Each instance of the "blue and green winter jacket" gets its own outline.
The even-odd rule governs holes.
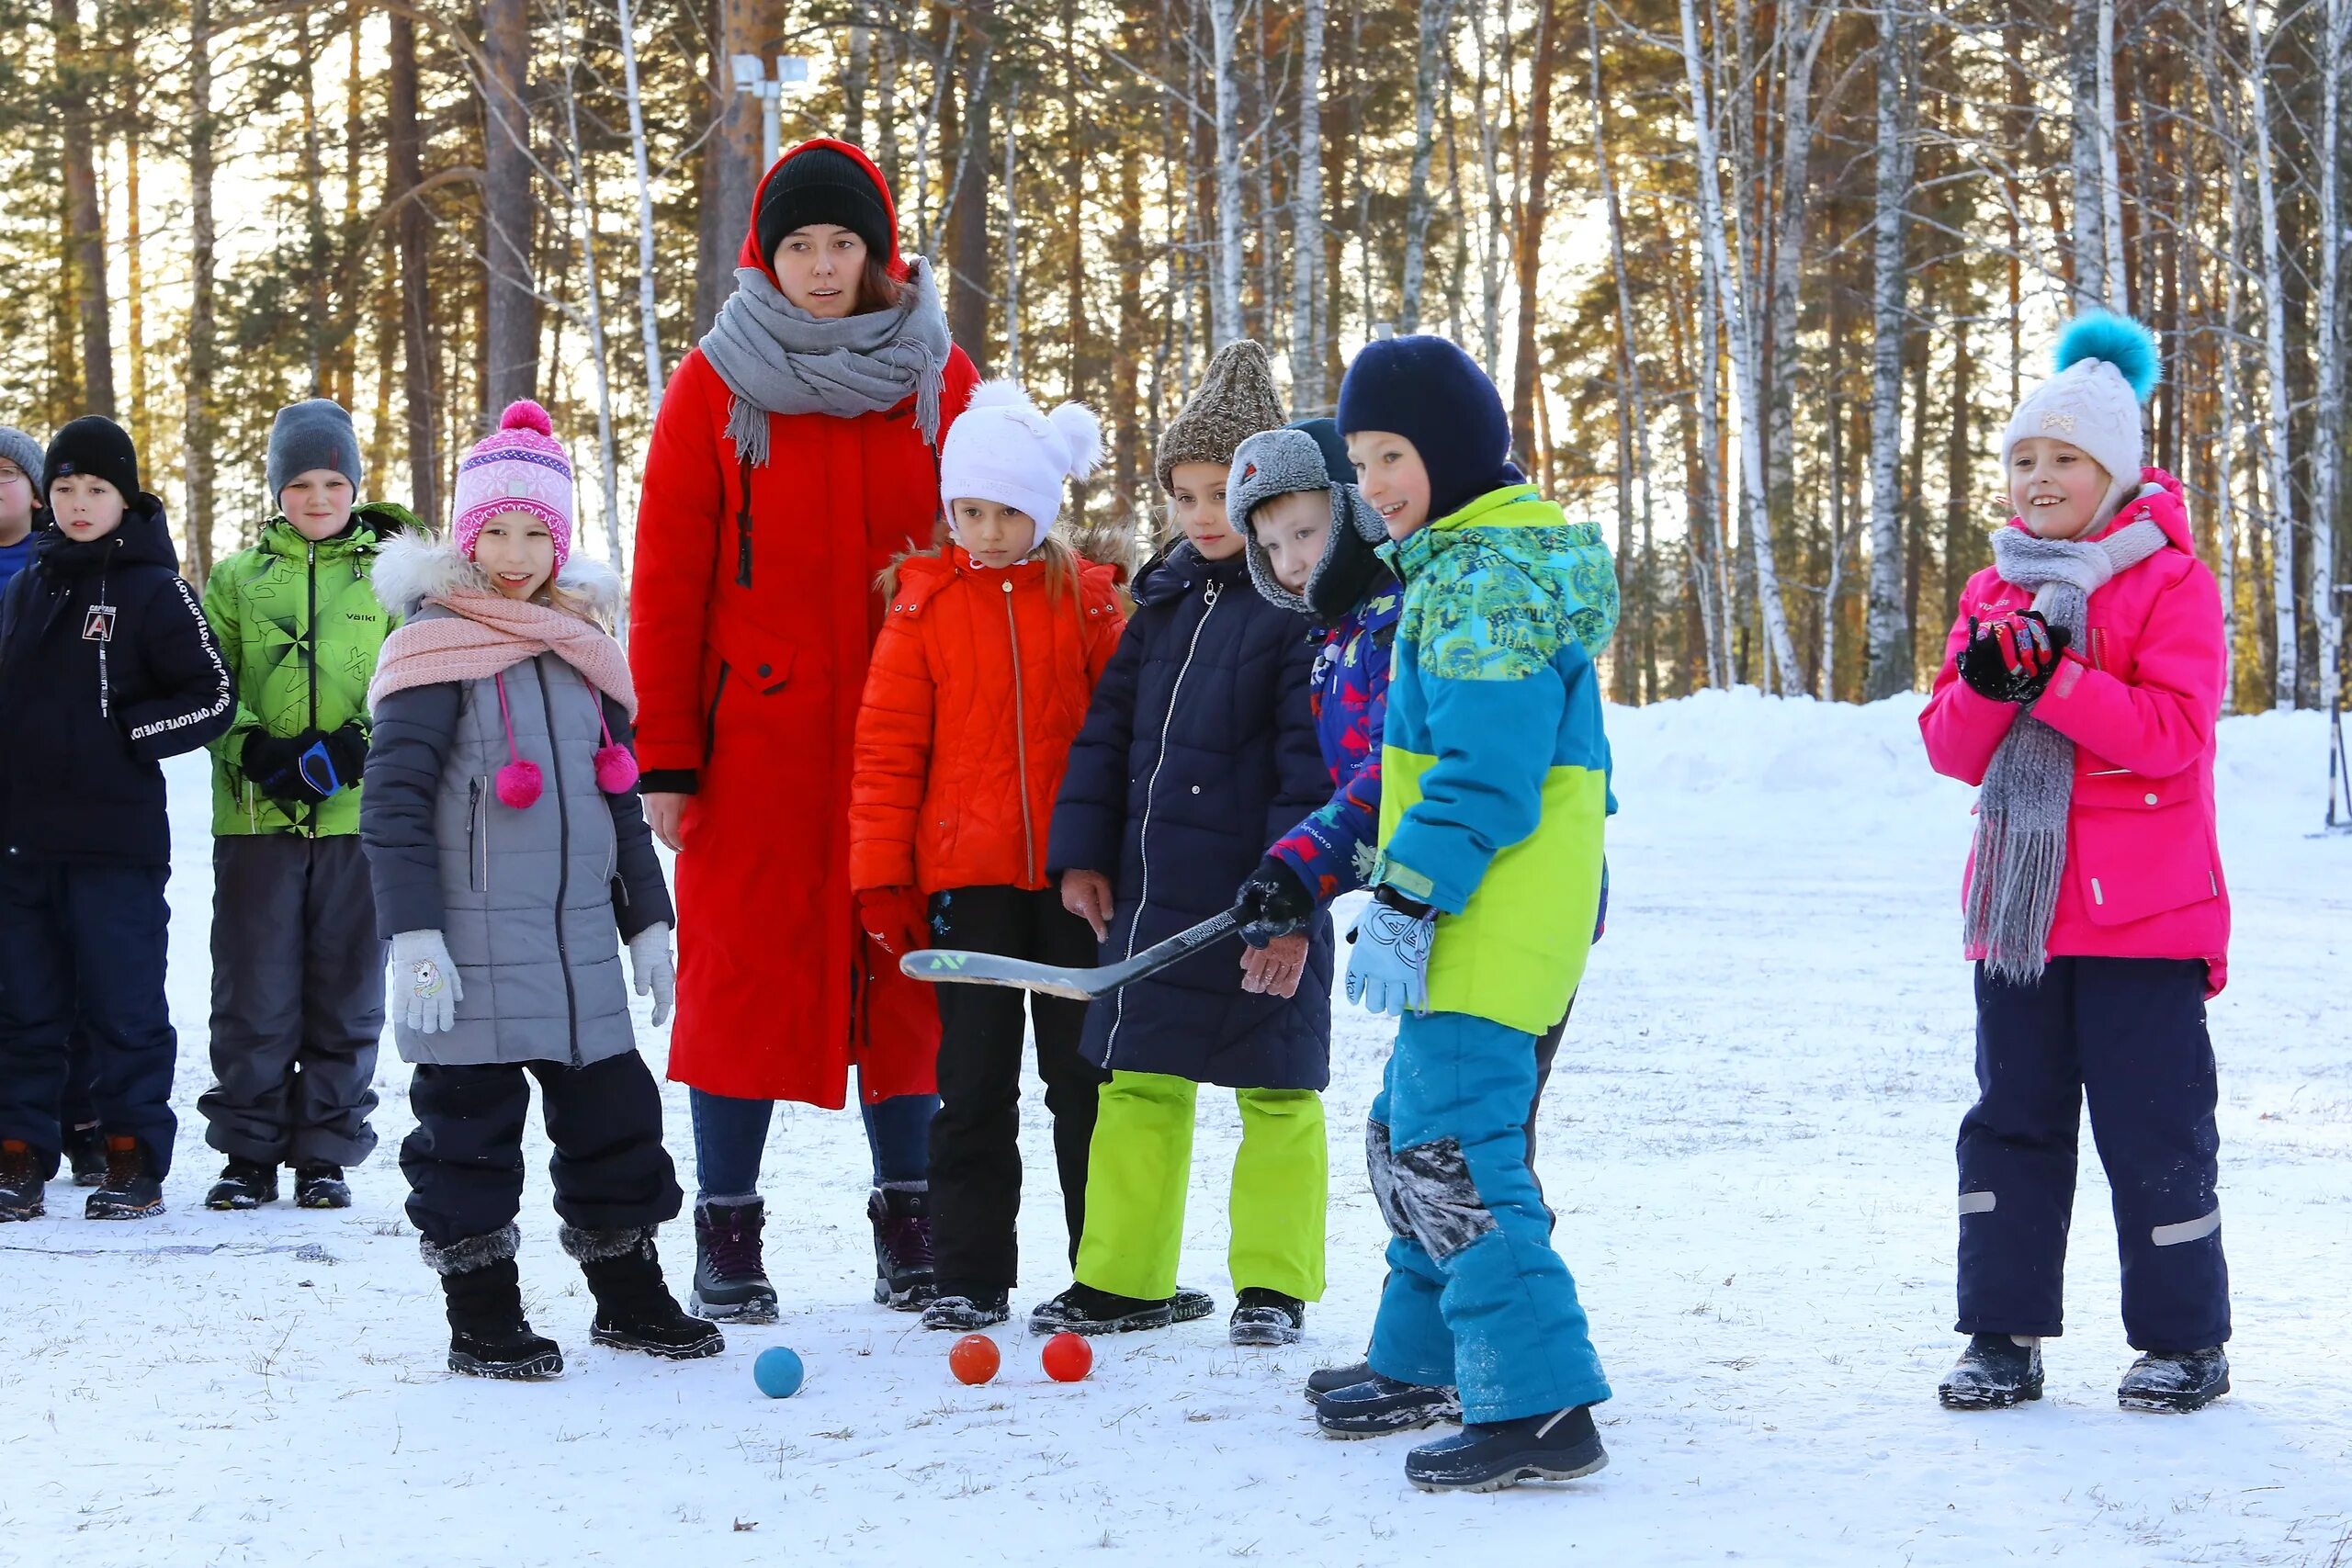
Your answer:
[[[1511,485],[1488,492],[1385,551],[1405,586],[1384,731],[1380,858],[1371,879],[1440,911],[1428,974],[1430,1010],[1473,1014],[1534,1034],[1558,1022],[1581,978],[1601,898],[1603,824],[1610,808],[1610,755],[1593,655],[1615,629],[1619,600],[1611,559],[1596,525],[1570,523],[1532,486]]]

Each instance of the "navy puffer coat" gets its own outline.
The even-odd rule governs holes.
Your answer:
[[[1102,959],[1112,964],[1225,909],[1272,842],[1330,795],[1308,701],[1314,647],[1305,617],[1272,605],[1252,590],[1242,557],[1207,563],[1185,542],[1143,568],[1134,582],[1135,613],[1100,683],[1072,752],[1050,829],[1049,868],[1097,870],[1114,878],[1117,906]],[[1322,1089],[1328,1082],[1333,943],[1329,919],[1317,916],[1297,995],[1288,1000],[1241,990],[1240,942],[1231,937],[1091,1007],[1083,1049],[1096,1065],[1238,1088]]]

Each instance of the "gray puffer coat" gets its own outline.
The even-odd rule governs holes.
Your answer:
[[[606,723],[620,744],[630,739],[627,714],[557,655],[547,652],[503,672],[515,755],[539,766],[542,792],[532,807],[516,810],[499,800],[494,779],[510,758],[496,679],[425,685],[389,694],[375,709],[361,822],[381,934],[441,930],[463,987],[452,1031],[423,1035],[396,1021],[396,1046],[408,1063],[462,1066],[544,1060],[582,1066],[635,1049],[621,941],[675,917],[636,789],[608,795],[598,788],[593,762]],[[424,600],[454,585],[488,586],[446,545],[384,555],[373,579],[388,607],[413,622],[453,614]],[[618,582],[606,567],[573,557],[557,584],[594,607],[617,603]]]

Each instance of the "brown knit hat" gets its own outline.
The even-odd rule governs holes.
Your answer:
[[[1223,346],[1211,361],[1202,381],[1185,406],[1159,434],[1156,450],[1156,474],[1163,491],[1172,492],[1171,471],[1176,465],[1200,462],[1228,466],[1239,443],[1252,435],[1282,426],[1284,417],[1265,349],[1253,340],[1240,339]]]

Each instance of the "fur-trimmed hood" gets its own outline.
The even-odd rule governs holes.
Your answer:
[[[435,536],[402,534],[385,542],[378,551],[370,577],[378,597],[387,609],[404,619],[412,618],[426,601],[462,588],[489,592],[495,591],[487,574],[473,561],[459,554],[452,541]],[[621,604],[621,581],[607,565],[575,552],[555,578],[555,585],[603,625],[611,625]]]

